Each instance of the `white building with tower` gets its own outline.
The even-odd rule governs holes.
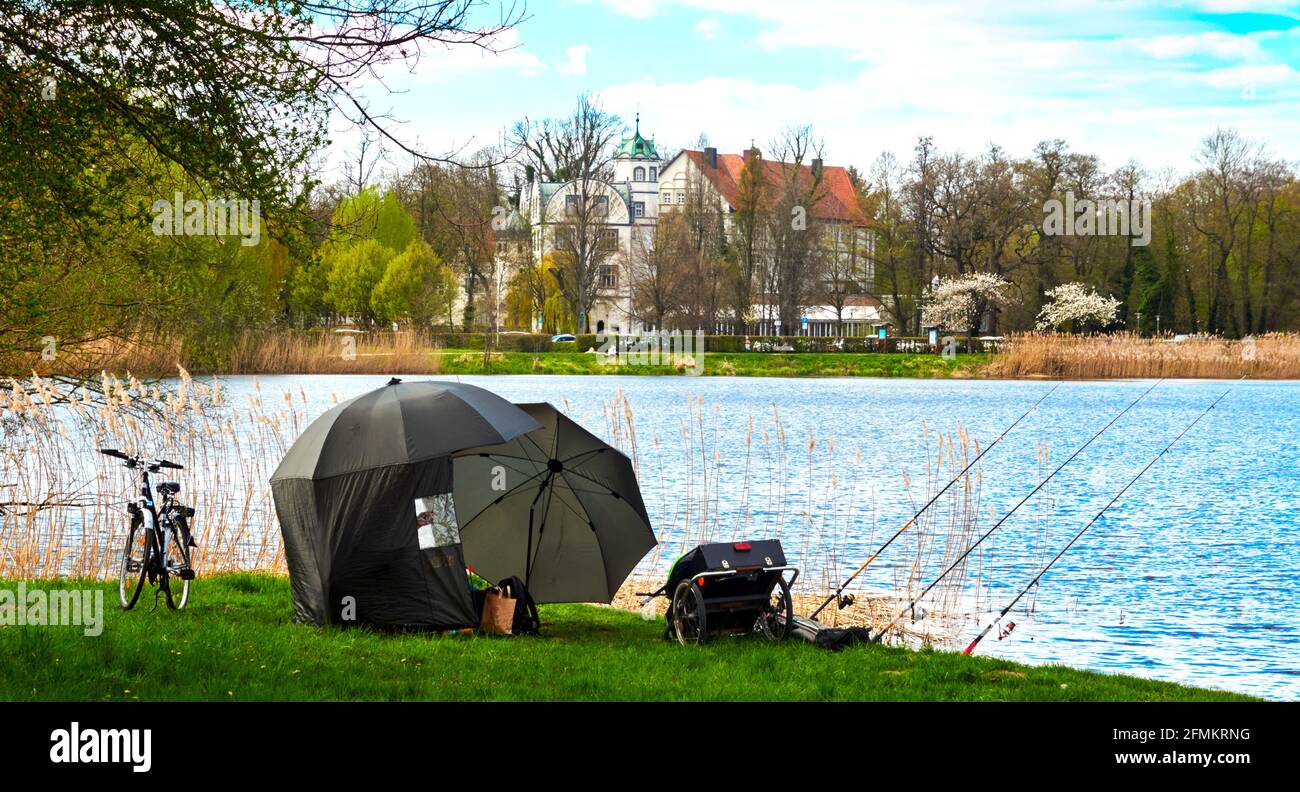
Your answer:
[[[633,234],[641,234],[647,242],[658,216],[658,180],[662,162],[653,140],[642,136],[638,117],[634,134],[621,141],[611,163],[612,179],[586,191],[602,204],[605,215],[603,234],[615,251],[601,263],[596,282],[596,298],[587,321],[592,331],[626,334],[639,333],[644,329],[634,317],[628,271],[628,258],[634,247]],[[522,201],[524,214],[533,231],[534,262],[539,263],[556,248],[555,236],[564,227],[571,203],[580,199],[582,188],[575,182],[547,182],[538,177],[529,187]]]
[[[633,311],[629,264],[639,236],[643,245],[650,242],[659,215],[685,203],[688,184],[705,186],[718,202],[729,229],[736,204],[741,172],[748,156],[760,156],[755,148],[743,155],[719,154],[716,149],[684,150],[665,163],[652,139],[641,135],[639,113],[633,134],[621,141],[612,160],[612,179],[588,190],[606,213],[603,232],[614,252],[602,262],[596,285],[597,293],[587,322],[592,331],[635,335],[646,330]],[[813,210],[821,220],[832,255],[851,256],[863,269],[862,282],[870,285],[872,237],[869,220],[858,206],[856,191],[846,169],[815,161],[802,167],[798,178],[822,178],[826,196]],[[580,199],[581,187],[575,182],[549,182],[537,177],[521,198],[521,214],[532,231],[532,261],[537,264],[556,249],[556,234],[563,231],[572,203]],[[835,311],[824,306],[808,306],[806,327],[782,329],[788,334],[830,335],[840,332],[851,335],[867,335],[880,320],[879,301],[865,295],[854,295],[841,313],[843,326],[835,321]],[[777,186],[792,165],[763,160],[763,177]],[[753,315],[760,318],[771,312],[766,300],[759,296]],[[762,327],[762,332],[774,332],[775,327]]]

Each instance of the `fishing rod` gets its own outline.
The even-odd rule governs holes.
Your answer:
[[[1061,471],[1162,382],[1161,378],[1129,404],[1047,476],[1043,479],[994,525],[972,544],[948,567],[933,581],[928,585],[880,631],[872,639],[878,641],[886,634],[930,591],[949,574],[953,571],[980,545],[1021,507]]]
[[[811,614],[810,619],[814,619],[832,602],[840,598],[849,585],[882,553],[912,525],[931,506],[950,488],[965,476],[981,458],[996,446],[1008,434],[1059,388],[1060,382],[1037,401],[972,459],[966,467],[953,478],[910,518],[859,567]],[[849,603],[842,600],[841,608]]]
[[[998,615],[994,620],[981,631],[963,652],[962,655],[970,655],[986,636],[1041,579],[1102,516],[1158,461],[1228,395],[1230,388],[1222,394],[1177,435],[1170,443],[1153,458],[1082,528],[1078,531],[1053,559],[1024,587]]]

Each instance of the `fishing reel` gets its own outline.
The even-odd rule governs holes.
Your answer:
[[[844,593],[838,599],[837,606],[840,611],[854,604],[856,600],[854,595],[848,593]]]

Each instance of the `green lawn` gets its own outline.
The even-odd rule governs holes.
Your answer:
[[[453,699],[672,700],[715,699],[807,700],[1246,700],[1244,696],[1058,667],[1031,668],[989,658],[871,646],[830,653],[798,640],[773,645],[760,638],[724,638],[703,647],[683,647],[662,641],[662,623],[617,610],[579,605],[542,607],[543,634],[532,638],[376,634],[365,630],[317,629],[292,623],[287,578],[242,574],[198,580],[189,610],[170,613],[163,604],[154,612],[148,588],[134,612],[120,611],[113,586],[52,581],[30,586],[96,585],[104,588],[107,614],[102,635],[87,638],[78,627],[0,627],[0,700],[339,700]]]
[[[845,376],[939,378],[976,376],[979,370],[991,357],[986,354],[961,354],[950,362],[937,355],[902,353],[717,353],[705,354],[704,375],[717,376],[841,377]],[[438,352],[442,374],[576,374],[667,375],[681,373],[670,366],[634,366],[602,365],[594,354],[569,352],[526,353],[506,352],[495,355],[490,371],[484,372],[482,350],[442,350]]]

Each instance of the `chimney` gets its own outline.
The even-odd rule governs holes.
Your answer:
[[[718,165],[717,156],[717,151],[716,147],[706,147],[704,150],[704,155],[707,165],[712,169],[716,169]]]
[[[816,158],[812,160],[811,167],[813,177],[816,179],[820,179],[823,169],[823,160],[820,158]]]

